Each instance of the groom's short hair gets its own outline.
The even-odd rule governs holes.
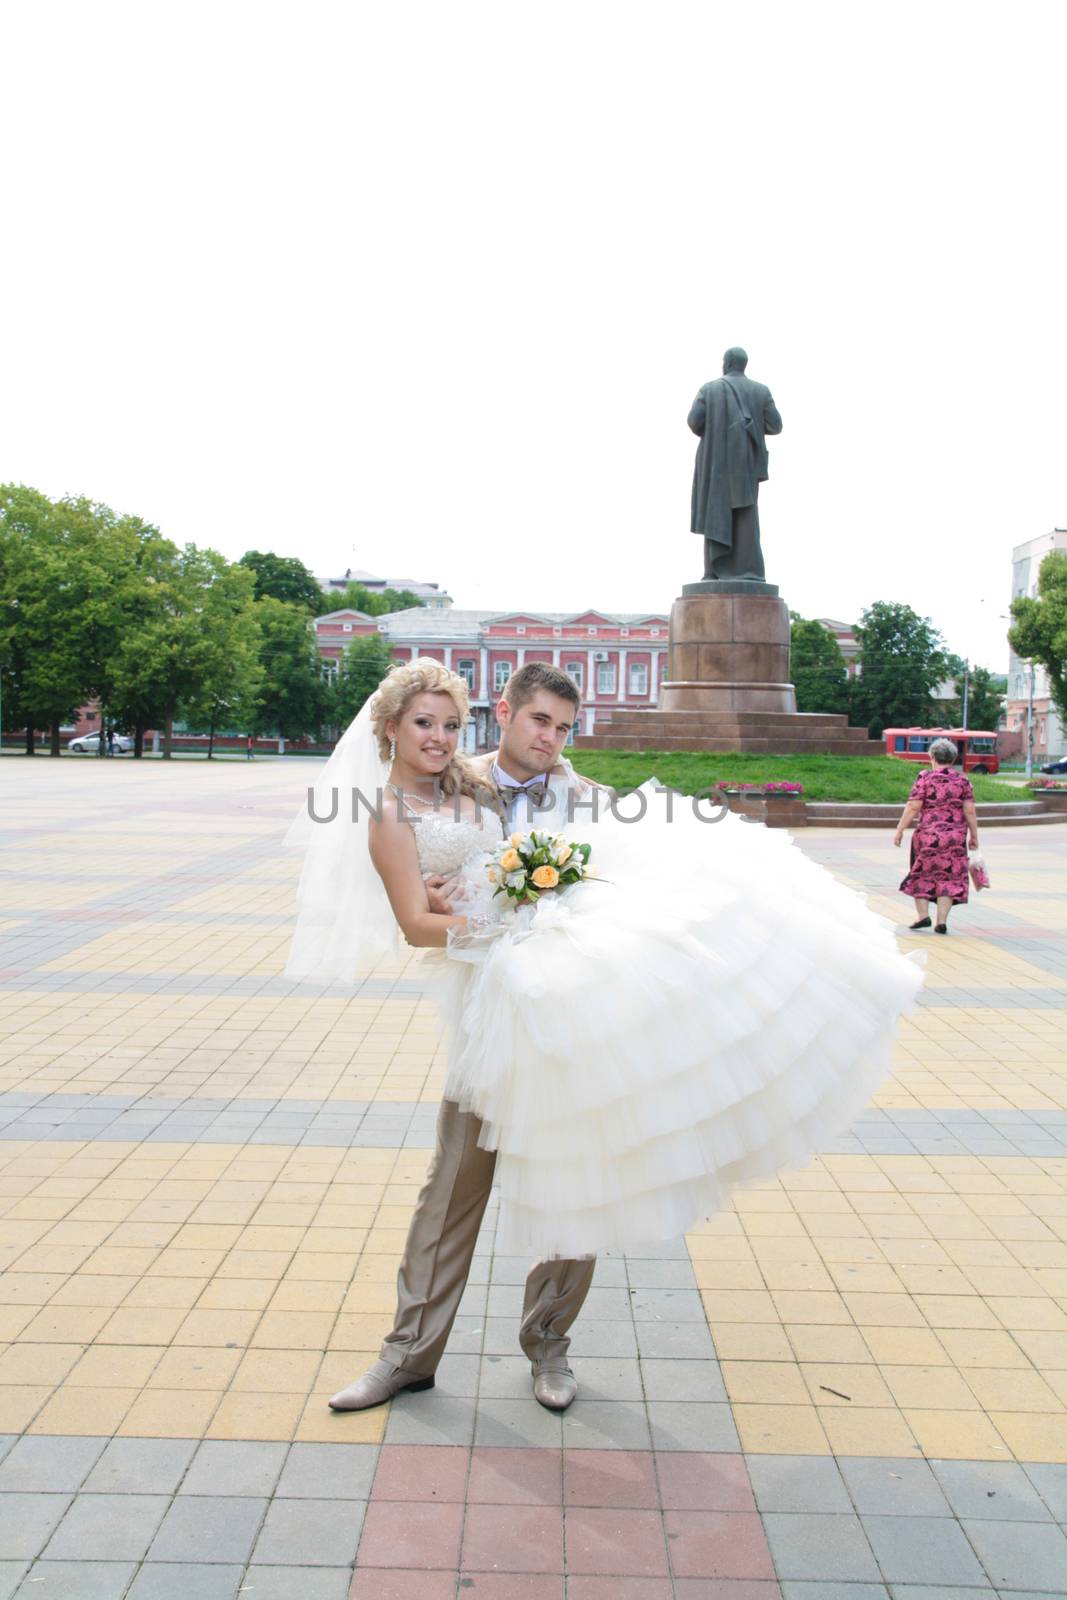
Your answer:
[[[548,663],[531,661],[513,673],[504,687],[503,696],[514,712],[530,701],[538,690],[544,690],[571,703],[577,709],[581,703],[581,695],[574,679],[567,673]]]

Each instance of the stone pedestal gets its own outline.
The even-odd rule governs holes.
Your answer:
[[[662,684],[660,710],[664,712],[754,712],[796,714],[796,695],[789,678],[790,622],[788,607],[773,584],[738,581],[730,582],[711,581],[687,585],[672,607],[667,677]]]

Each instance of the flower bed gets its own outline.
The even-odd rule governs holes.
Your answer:
[[[769,796],[778,795],[800,796],[804,791],[804,785],[798,782],[747,782],[743,780],[726,779],[713,781],[711,786],[729,793],[737,793]]]

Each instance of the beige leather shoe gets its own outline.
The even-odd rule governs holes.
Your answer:
[[[560,1411],[567,1409],[576,1397],[578,1388],[576,1379],[568,1367],[557,1367],[537,1365],[533,1369],[533,1394],[540,1404],[549,1409]]]
[[[335,1411],[363,1410],[384,1404],[400,1392],[420,1392],[434,1387],[435,1379],[432,1375],[428,1377],[411,1376],[385,1360],[380,1360],[350,1386],[331,1397],[327,1403]]]

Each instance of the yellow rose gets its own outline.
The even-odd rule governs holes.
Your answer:
[[[557,849],[557,864],[562,867],[572,855],[572,848],[569,844],[564,843]]]
[[[525,836],[522,832],[515,832],[510,837],[509,843],[514,847],[517,847],[522,843]]]
[[[510,848],[504,852],[500,859],[500,866],[506,872],[512,872],[520,869],[522,865],[521,857],[516,849]]]
[[[552,889],[559,883],[559,872],[551,865],[542,865],[535,870],[532,875],[532,882],[539,889]]]

